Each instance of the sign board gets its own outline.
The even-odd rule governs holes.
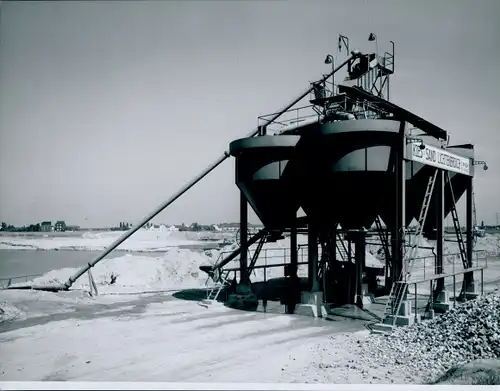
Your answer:
[[[457,155],[441,148],[419,142],[414,142],[408,146],[410,146],[408,153],[408,158],[413,161],[450,171],[469,176],[472,175],[470,167],[471,163],[469,158]],[[423,144],[425,148],[420,148]]]

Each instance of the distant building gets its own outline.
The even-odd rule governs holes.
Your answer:
[[[65,221],[57,221],[55,225],[54,226],[54,230],[59,232],[63,232],[66,231],[67,227]]]
[[[74,225],[68,225],[67,227],[66,225],[66,230],[69,231],[78,231],[80,230],[80,226]]]
[[[40,224],[40,231],[43,232],[51,232],[52,230],[52,225],[51,221],[45,221]]]

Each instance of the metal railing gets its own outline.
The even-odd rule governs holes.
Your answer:
[[[466,269],[464,269],[459,252],[455,253],[447,253],[443,254],[443,267],[441,273],[436,273],[436,269],[435,265],[436,259],[436,254],[417,257],[410,261],[413,262],[411,275],[405,277],[407,280],[439,278],[440,275],[455,274],[463,273]],[[278,267],[283,267],[290,264],[291,254],[291,248],[274,247],[272,248],[265,248],[261,250],[256,264],[252,270],[257,269],[264,269]],[[484,250],[474,250],[472,264],[469,268],[486,268],[488,265],[488,253]],[[298,265],[304,265],[308,263],[308,247],[305,243],[298,246]],[[223,267],[223,270],[234,272],[236,277],[240,270],[239,266],[235,266],[231,267]],[[216,264],[232,252],[230,251],[221,252],[215,264]],[[249,260],[253,256],[255,249],[249,248],[248,253]],[[318,253],[321,254],[321,245],[318,245]],[[232,262],[237,262],[240,257],[236,257]],[[345,242],[341,242],[345,247]]]
[[[13,283],[27,282],[34,277],[38,277],[42,276],[41,272],[40,274],[34,274],[18,276],[8,277],[4,278],[0,278],[0,289],[6,289],[10,287]]]
[[[462,274],[468,269],[487,268],[488,266],[488,259],[486,251],[482,250],[473,251],[472,265],[468,268],[464,268],[460,255],[460,253],[455,253],[443,254],[443,266],[441,272],[437,271],[435,264],[436,260],[436,255],[418,257],[410,260],[413,264],[411,274],[410,276],[405,276],[405,282],[408,281],[436,279],[440,277],[440,276]]]
[[[314,122],[319,120],[320,118],[319,114],[313,109],[314,105],[307,105],[292,109],[287,111],[277,120],[272,121],[268,123],[270,118],[275,114],[273,113],[258,117],[258,127],[262,126],[263,124],[267,124],[266,128],[267,134],[275,134],[285,132],[283,131],[294,129],[303,125],[308,122]]]
[[[266,262],[271,259],[282,259],[284,263],[282,264],[288,264],[290,260],[291,256],[291,249],[288,247],[274,247],[272,248],[263,248],[259,255],[258,260],[262,259]],[[307,259],[308,254],[308,250],[307,245],[298,245],[298,259]],[[225,251],[220,253],[218,258],[215,264],[219,263],[223,259],[228,255],[232,253],[232,251]],[[251,248],[248,251],[250,259],[253,255],[255,250]],[[236,257],[232,262],[238,261],[239,257]],[[321,251],[321,246],[318,245],[318,251]],[[223,270],[229,270],[229,268],[224,267]]]
[[[386,68],[394,72],[394,56],[392,53],[386,52],[385,52],[383,57],[380,57],[379,60],[381,65]]]

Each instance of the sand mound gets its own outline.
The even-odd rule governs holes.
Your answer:
[[[205,286],[207,276],[199,270],[199,266],[210,262],[208,257],[199,252],[174,248],[166,251],[163,257],[136,256],[128,254],[117,258],[100,261],[91,271],[99,293],[124,293],[173,290],[189,288],[201,288]],[[77,272],[78,268],[64,268],[49,272],[29,282],[29,285],[43,286],[48,285],[59,285],[65,283],[71,275]],[[84,275],[77,280],[72,288],[88,290],[90,285],[88,276]],[[116,276],[116,281],[111,285],[111,275]],[[27,285],[24,283],[15,285]]]

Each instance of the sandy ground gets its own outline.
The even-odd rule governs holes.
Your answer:
[[[104,296],[93,299],[88,298],[81,292],[59,293],[1,291],[0,300],[9,302],[20,310],[16,319],[0,325],[0,374],[0,381],[72,380],[77,381],[135,381],[250,382],[258,380],[262,382],[311,382],[323,380],[309,374],[307,363],[316,347],[327,342],[329,336],[338,335],[340,339],[347,338],[341,333],[363,331],[365,322],[339,318],[336,322],[305,317],[233,310],[217,305],[209,309],[199,306],[196,301],[179,300],[169,295],[118,296]],[[344,367],[337,372],[345,381],[359,382],[358,378],[346,376]],[[339,357],[348,357],[350,353],[339,348]]]
[[[34,291],[2,291],[0,293],[0,303],[6,310],[9,321],[0,322],[0,381],[39,381],[43,380],[104,381],[230,382],[329,383],[374,383],[419,384],[429,380],[430,374],[412,371],[411,363],[400,365],[360,364],[358,358],[360,354],[357,341],[370,337],[366,328],[367,322],[334,315],[329,321],[302,316],[280,314],[279,303],[270,303],[270,313],[240,311],[216,305],[207,309],[198,305],[196,296],[186,300],[170,293],[141,295],[102,295],[92,299],[82,291],[54,293]]]
[[[126,257],[115,264],[111,261],[103,263],[101,272],[96,267],[94,277],[100,285],[100,293],[107,293],[91,299],[83,290],[56,293],[33,291],[0,291],[0,306],[5,312],[0,317],[0,381],[30,381],[53,380],[93,381],[239,382],[362,383],[402,383],[417,384],[427,380],[429,374],[413,371],[410,363],[401,366],[379,365],[361,365],[358,359],[360,352],[356,341],[369,337],[365,321],[336,316],[328,320],[280,314],[279,303],[269,303],[277,310],[266,313],[238,311],[219,305],[207,309],[197,304],[199,297],[166,293],[144,294],[120,294],[130,289],[169,286],[176,281],[180,283],[199,283],[202,277],[191,275],[205,258],[193,259],[187,251],[173,250],[176,255],[171,259],[167,256],[156,261],[142,260],[138,269],[138,257]],[[500,259],[492,258],[484,278],[490,289],[497,285],[500,271]],[[106,291],[105,279],[110,271],[116,271],[119,266],[119,284],[116,292]],[[176,270],[178,277],[168,271],[172,268]]]

